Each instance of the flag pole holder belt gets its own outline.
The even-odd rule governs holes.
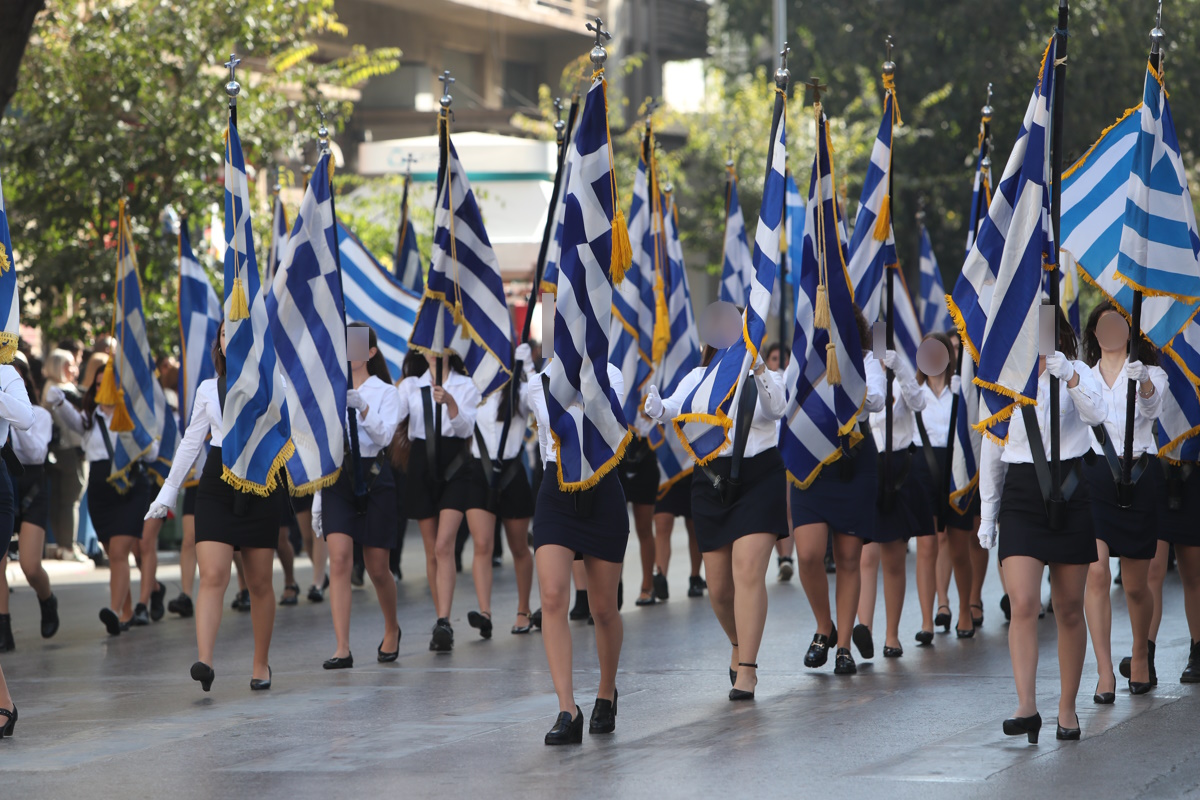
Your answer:
[[[583,518],[591,518],[593,515],[597,490],[599,483],[585,490],[570,493],[574,503],[576,516]],[[542,372],[541,381],[548,415],[549,411],[550,392],[549,388],[550,380],[547,372]],[[551,479],[557,480],[557,470],[554,470]]]
[[[495,508],[501,493],[509,486],[523,466],[518,458],[506,459],[500,458],[493,460],[490,455],[480,428],[476,424],[474,434],[484,475],[488,485],[487,502],[489,508]],[[503,447],[502,438],[501,451]]]
[[[1042,441],[1040,428],[1032,406],[1022,405],[1021,411],[1037,479],[1046,508],[1049,526],[1053,530],[1062,530],[1066,523],[1066,507],[1080,483],[1080,471],[1079,460],[1074,461],[1063,480],[1057,496],[1055,495],[1050,468]]]
[[[921,440],[921,450],[927,466],[937,488],[937,507],[935,511],[935,517],[938,529],[944,529],[948,511],[948,497],[942,492],[946,484],[943,479],[943,468],[938,463],[923,420],[922,413],[918,411],[915,415],[916,426]]]
[[[895,510],[896,496],[904,486],[908,478],[911,467],[911,449],[890,452],[892,458],[890,474],[886,476],[891,480],[885,480],[885,475],[881,474],[878,484],[877,508],[884,513],[889,513]],[[884,455],[880,452],[881,461]]]
[[[1166,467],[1167,503],[1168,510],[1177,512],[1183,509],[1183,487],[1195,469],[1195,465],[1190,463],[1175,465],[1164,462]]]
[[[1133,462],[1130,481],[1127,485],[1123,480],[1123,468],[1125,459],[1117,455],[1112,439],[1108,434],[1106,427],[1102,424],[1091,428],[1097,440],[1101,445],[1105,459],[1111,471],[1117,492],[1117,500],[1119,507],[1127,509],[1133,506],[1135,487],[1149,465],[1150,461],[1148,454],[1144,453]]]
[[[851,446],[849,433],[840,437],[842,456],[838,459],[839,480],[844,483],[852,482],[857,473],[857,459],[860,451]],[[874,436],[866,420],[859,420],[860,433],[864,439]]]
[[[422,387],[421,391],[425,432],[425,440],[429,474],[433,476],[435,499],[439,499],[444,485],[454,478],[470,457],[467,449],[461,450],[445,469],[444,473],[438,473],[438,446],[437,437],[434,433],[434,405],[432,399],[432,387]]]
[[[757,383],[753,377],[748,377],[739,399],[736,428],[731,455],[730,473],[728,478],[723,477],[708,465],[701,465],[701,469],[717,493],[723,506],[728,507],[736,502],[740,494],[740,470],[753,421],[753,415],[757,404],[758,394]]]

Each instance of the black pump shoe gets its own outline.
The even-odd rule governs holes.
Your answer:
[[[1181,673],[1180,683],[1187,684],[1200,683],[1200,642],[1192,641],[1188,661],[1184,671]]]
[[[493,629],[493,624],[489,613],[472,611],[468,613],[468,623],[470,627],[478,629],[482,638],[489,639],[492,637]]]
[[[9,652],[15,649],[15,642],[12,635],[11,622],[11,616],[8,614],[0,614],[0,653]]]
[[[857,673],[857,668],[854,660],[848,648],[837,648],[834,673],[838,675],[853,675]]]
[[[972,609],[978,608],[980,611],[980,615],[976,618],[972,613],[972,618],[973,626],[976,628],[982,627],[984,620],[984,610],[982,605],[973,604],[969,607]]]
[[[112,609],[104,608],[99,611],[99,619],[104,625],[109,635],[116,636],[120,634],[124,628],[117,615]]]
[[[11,737],[14,735],[15,727],[18,717],[17,709],[15,703],[11,712],[6,709],[0,708],[0,717],[7,717],[7,724],[0,726],[0,740],[6,737]]]
[[[1149,693],[1153,687],[1153,684],[1149,682],[1137,682],[1130,680],[1128,683],[1130,695],[1141,695]]]
[[[252,678],[250,682],[250,689],[253,691],[261,691],[270,690],[272,683],[272,677],[273,677],[271,668],[268,665],[268,679],[263,680]]]
[[[836,625],[828,636],[820,633],[815,634],[803,661],[805,668],[819,668],[827,662],[828,656],[828,650],[832,643],[836,643],[837,639]]]
[[[688,598],[699,598],[704,596],[704,591],[707,587],[706,582],[699,575],[694,575],[689,578],[689,588],[687,594]]]
[[[666,575],[656,569],[652,581],[654,595],[660,600],[665,600],[669,599],[669,586]]]
[[[1078,715],[1077,717],[1077,726],[1072,728],[1067,728],[1061,725],[1060,721],[1056,726],[1056,739],[1062,741],[1078,741],[1081,737],[1081,729],[1078,725]]]
[[[160,582],[156,582],[156,589],[151,593],[149,614],[151,620],[155,622],[159,621],[165,616],[166,610],[164,604],[165,597],[167,589],[165,585]]]
[[[969,629],[960,629],[956,627],[955,630],[957,639],[970,639],[974,637],[975,633],[975,628],[973,627]]]
[[[430,646],[430,650],[436,652],[451,652],[453,648],[454,638],[453,631],[448,618],[439,618],[434,626]]]
[[[940,605],[937,609],[937,613],[934,620],[934,626],[943,628],[944,632],[949,632],[950,627],[952,620],[951,614],[949,612],[951,608],[947,605]],[[942,608],[947,609],[947,613],[941,613]]]
[[[47,639],[51,638],[56,634],[59,629],[60,623],[58,612],[58,601],[56,595],[52,594],[47,598],[39,601],[41,613],[41,621],[40,630],[42,638]]]
[[[867,659],[873,659],[875,649],[871,630],[865,624],[856,624],[852,631],[852,641],[858,650],[862,658]]]
[[[334,657],[327,660],[323,663],[324,670],[336,670],[353,668],[354,664],[352,653],[348,653],[347,657]]]
[[[1097,686],[1097,691],[1094,692],[1093,699],[1094,704],[1103,705],[1110,705],[1115,703],[1115,692],[1099,692]]]
[[[740,701],[753,700],[755,695],[753,690],[747,691],[732,688],[729,694],[729,701]],[[757,670],[758,666],[756,663],[739,662],[739,667],[743,666]]]
[[[1004,735],[1011,736],[1027,735],[1029,744],[1037,744],[1042,723],[1040,712],[1030,717],[1017,717],[1006,719],[1003,724]]]
[[[396,651],[386,652],[382,651],[383,640],[377,649],[377,661],[380,663],[390,663],[398,660],[400,639],[402,638],[402,631],[398,632]]]
[[[209,692],[212,684],[215,679],[215,672],[213,668],[201,661],[197,661],[192,666],[190,672],[192,679],[199,682],[204,692]]]
[[[568,712],[560,712],[554,726],[545,736],[544,741],[546,745],[582,744],[583,732],[582,711],[576,706],[574,717]]]
[[[569,621],[579,621],[584,620],[590,615],[590,608],[587,590],[577,590],[575,604],[569,613]]]
[[[934,635],[932,631],[927,631],[921,630],[916,635],[916,640],[920,646],[927,646],[933,644]]]
[[[618,691],[614,689],[614,696],[611,701],[597,698],[590,720],[589,729],[589,734],[607,734],[615,731],[615,719],[617,712]]]
[[[884,658],[900,658],[903,654],[903,649],[901,646],[893,647],[885,645],[883,649],[883,654]]]
[[[1002,612],[1004,613],[1006,621],[1011,621],[1011,605],[1009,597],[1006,593],[1002,597],[999,604]]]

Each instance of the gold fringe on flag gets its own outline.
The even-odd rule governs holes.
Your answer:
[[[612,224],[612,246],[610,272],[613,283],[618,284],[622,282],[626,272],[632,263],[632,250],[625,216],[622,210],[618,207],[615,212]]]
[[[235,321],[247,319],[249,316],[247,300],[242,280],[239,276],[235,278],[231,294],[231,302],[230,319]]]
[[[107,362],[104,370],[100,387],[97,391],[95,396],[95,400],[98,405],[115,405],[123,399],[116,384],[114,368],[114,363],[115,359],[110,358]]]
[[[882,198],[879,213],[873,231],[873,237],[875,241],[887,241],[890,224],[890,197],[886,195]]]
[[[826,346],[826,382],[831,386],[840,385],[842,381],[840,373],[840,368],[838,362],[835,342],[830,341]]]

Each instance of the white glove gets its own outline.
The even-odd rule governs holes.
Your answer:
[[[532,349],[528,343],[522,343],[516,348],[514,357],[516,361],[521,361],[527,370],[532,370]]]
[[[952,394],[956,395],[960,392],[961,388],[961,377],[958,375],[953,375],[951,379],[950,386]]]
[[[170,510],[168,506],[155,500],[151,505],[147,513],[144,518],[145,520],[156,519],[166,519]]]
[[[354,389],[349,389],[347,392],[346,402],[347,408],[358,410],[366,409],[366,404],[360,393]]]
[[[146,520],[153,519],[165,519],[176,504],[178,496],[178,489],[165,483],[152,503],[145,517]]]
[[[1053,376],[1065,382],[1069,382],[1075,375],[1075,370],[1071,361],[1061,351],[1055,351],[1054,353],[1046,357],[1046,370]]]
[[[998,536],[997,532],[996,521],[992,519],[982,518],[980,524],[978,535],[978,539],[981,546],[985,549],[994,549],[997,543]]]
[[[319,538],[323,538],[323,529],[321,493],[318,491],[314,496],[313,505],[311,511],[311,521],[315,536]]]
[[[888,369],[895,370],[896,368],[897,354],[895,350],[885,350],[884,356],[882,360],[883,365]]]
[[[656,385],[650,385],[648,389],[644,405],[644,409],[646,414],[653,419],[659,420],[664,412],[664,406]]]
[[[1126,369],[1127,377],[1139,383],[1147,381],[1151,378],[1148,368],[1140,361],[1135,360],[1127,362]]]

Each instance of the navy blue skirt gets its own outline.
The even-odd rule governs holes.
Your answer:
[[[1086,458],[1083,470],[1089,492],[1096,537],[1108,545],[1110,556],[1146,560],[1152,559],[1157,551],[1159,510],[1165,504],[1164,483],[1161,470],[1153,463],[1149,463],[1133,489],[1131,508],[1122,508],[1118,503],[1116,483],[1106,457],[1095,455],[1088,464]]]
[[[111,472],[111,462],[106,459],[91,462],[87,489],[88,513],[99,540],[105,544],[114,536],[127,536],[141,540],[144,518],[153,497],[150,481],[144,470],[139,468],[132,487],[124,494],[119,493],[107,479]]]
[[[1064,528],[1051,529],[1045,503],[1033,463],[1008,465],[998,517],[998,557],[1001,562],[1011,556],[1027,556],[1049,564],[1090,564],[1098,559],[1095,530],[1086,480],[1082,480],[1066,504]],[[1062,462],[1063,475],[1081,459],[1069,459]]]
[[[929,468],[928,461],[922,448],[918,446],[913,454],[911,467],[920,485],[924,489],[931,513],[936,514],[947,488],[942,477],[945,466],[947,449],[937,447],[931,448],[939,473],[936,478]],[[966,514],[960,514],[952,507],[946,504],[944,517],[945,527],[959,530],[972,531],[974,527],[974,518],[978,516],[979,508],[978,490],[974,490],[971,496],[971,501],[968,505]]]
[[[1174,466],[1159,458],[1164,484],[1164,500],[1160,506],[1157,518],[1158,538],[1178,546],[1200,547],[1200,464],[1192,463],[1184,465],[1189,470],[1186,478],[1182,473],[1183,467]]]
[[[389,549],[396,547],[398,539],[398,529],[396,517],[396,490],[390,466],[385,463],[373,481],[368,474],[365,479],[369,485],[365,503],[365,513],[358,513],[359,506],[354,491],[354,481],[349,462],[343,468],[336,483],[322,492],[322,528],[326,537],[336,534],[349,535],[356,544],[366,547]],[[364,458],[364,472],[368,472],[370,461]]]
[[[682,517],[686,519],[692,519],[692,505],[691,498],[694,472],[689,474],[677,480],[655,504],[655,514],[669,514],[673,517]]]
[[[929,488],[921,481],[915,461],[925,461],[922,453],[906,450],[890,454],[890,479],[895,487],[890,499],[890,504],[885,504],[881,485],[878,499],[879,507],[875,531],[868,539],[873,542],[884,543],[905,540],[917,536],[932,535],[936,533],[933,508],[929,496]],[[883,454],[878,457],[880,483],[884,480]]]
[[[740,468],[739,489],[727,506],[706,474],[698,469],[693,473],[691,507],[698,545],[701,552],[711,552],[722,548],[747,535],[758,533],[770,533],[781,539],[788,536],[786,509],[786,473],[778,448],[773,447],[754,456],[744,458]],[[732,463],[732,457],[716,457],[707,468],[723,478],[728,478]]]
[[[790,485],[790,493],[793,527],[810,524],[827,524],[831,531],[848,534],[871,541],[876,527],[877,511],[876,503],[878,476],[877,452],[873,437],[868,432],[857,446],[852,449],[848,460],[845,453],[839,460],[822,468],[818,476],[806,490]]]
[[[15,511],[14,490],[5,464],[0,458],[0,546],[0,557],[7,555],[13,535],[14,530]]]
[[[562,491],[558,484],[556,464],[548,464],[539,491],[533,520],[534,550],[546,544],[561,546],[580,554],[615,563],[623,563],[629,535],[629,522],[625,496],[615,470],[608,473],[589,491],[591,498],[580,497],[580,493]]]

